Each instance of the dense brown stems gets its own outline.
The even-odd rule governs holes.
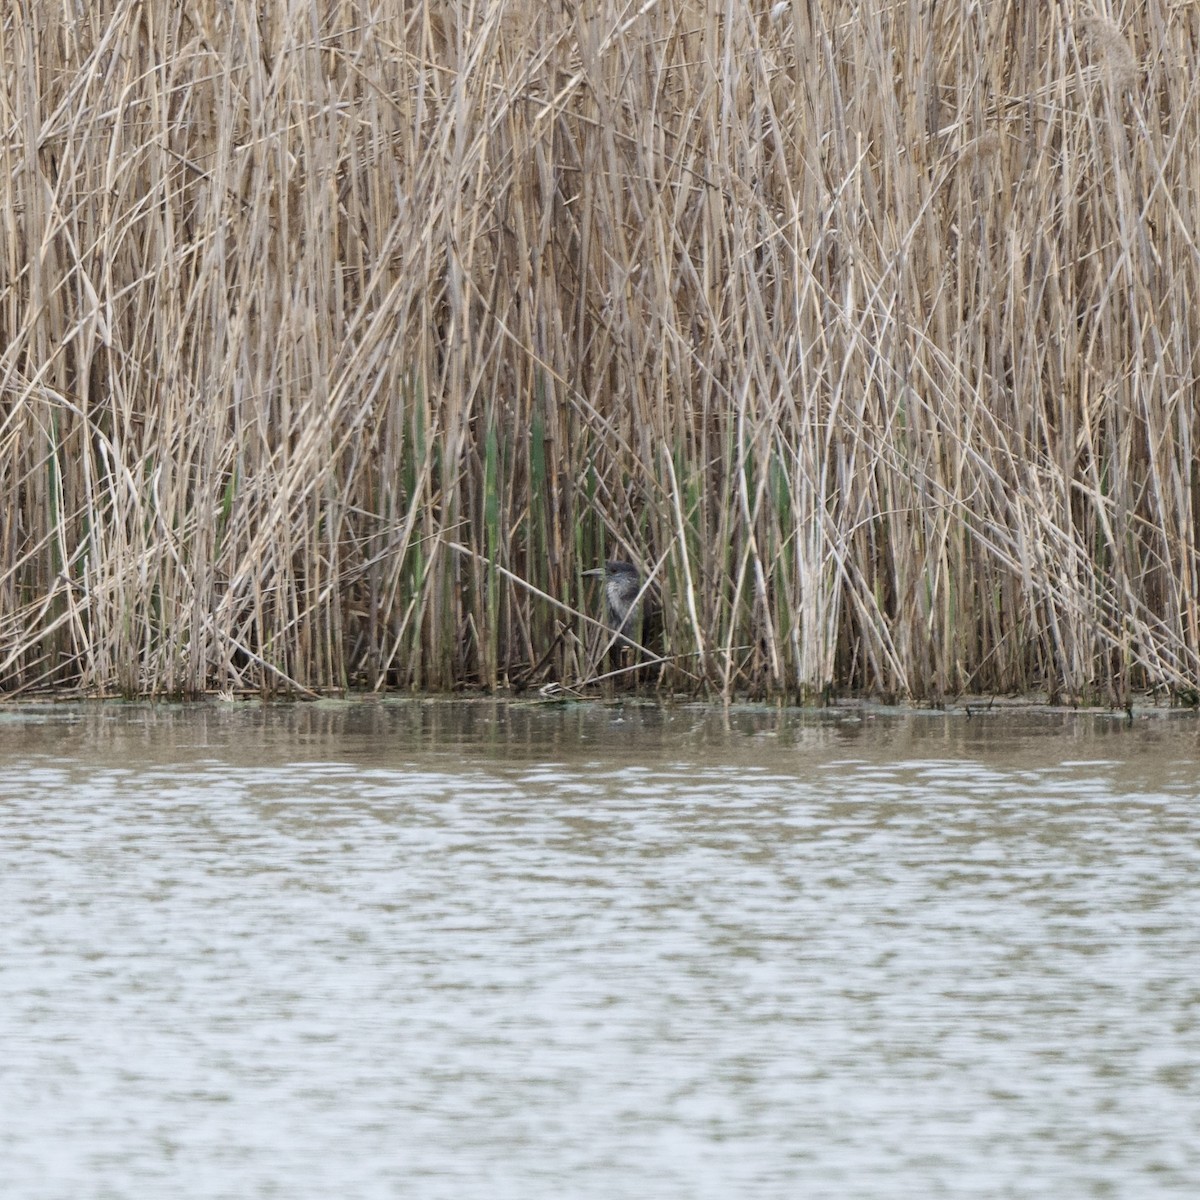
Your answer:
[[[0,24],[0,692],[56,687],[125,694],[571,684],[587,672],[584,569],[614,556],[658,570],[668,664],[659,686],[805,698],[836,687],[915,697],[1015,688],[1120,702],[1136,687],[1193,688],[1200,673],[1196,368],[1200,281],[1200,14],[1171,0],[1105,5],[794,0],[790,3],[431,3],[100,0],[84,5],[16,0]]]

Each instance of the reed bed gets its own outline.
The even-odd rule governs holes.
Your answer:
[[[1197,369],[1200,275],[1200,10],[1171,0],[1052,4],[822,0],[779,3],[310,0],[286,5],[233,0],[13,0],[0,29],[0,690],[132,695],[578,685],[599,669],[599,603],[581,572],[609,556],[652,568],[663,604],[663,689],[809,699],[847,690],[915,698],[1042,689],[1057,697],[1123,704],[1139,688],[1193,698],[1200,678]]]

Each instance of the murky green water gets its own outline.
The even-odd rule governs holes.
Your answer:
[[[1200,1194],[1200,722],[1183,717],[1126,724],[1107,717],[815,716],[675,710],[400,703],[356,706],[34,709],[0,714],[0,1193],[7,1200],[411,1197],[468,1200],[719,1198],[1195,1197]]]

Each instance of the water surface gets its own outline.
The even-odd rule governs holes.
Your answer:
[[[1192,1197],[1200,1195],[1200,725],[1189,716],[1124,723],[1102,714],[1030,718],[568,706],[387,702],[362,705],[24,708],[0,711],[0,1188],[6,1200],[192,1198],[669,1198]]]

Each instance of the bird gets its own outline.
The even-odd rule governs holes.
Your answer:
[[[583,572],[585,577],[603,577],[606,614],[610,627],[624,640],[633,644],[638,638],[638,629],[643,599],[648,599],[643,593],[641,577],[636,567],[629,562],[610,560],[602,566]]]

